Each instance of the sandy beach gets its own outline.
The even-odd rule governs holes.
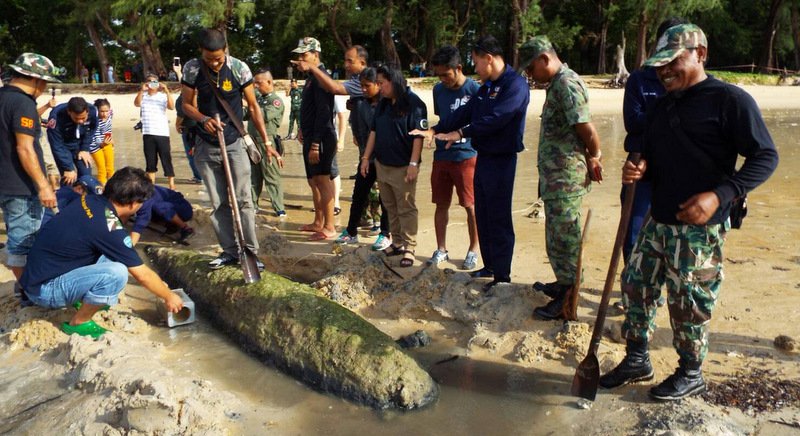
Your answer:
[[[502,401],[506,395],[522,403],[541,397],[548,406],[513,424],[502,418],[476,417],[466,434],[800,434],[800,405],[797,398],[774,410],[718,406],[713,398],[693,398],[673,404],[652,403],[646,390],[673,372],[677,362],[666,308],[660,309],[651,350],[656,380],[601,393],[590,410],[579,409],[569,393],[569,383],[588,346],[620,214],[620,170],[623,160],[622,89],[590,88],[590,105],[603,147],[605,179],[587,195],[582,206],[593,213],[584,262],[584,283],[576,323],[537,321],[530,312],[547,300],[529,290],[533,281],[551,282],[554,277],[545,253],[543,210],[536,203],[536,154],[543,90],[532,90],[525,139],[526,150],[520,154],[513,204],[516,242],[511,285],[492,298],[480,294],[481,281],[471,281],[459,268],[467,249],[465,213],[456,205],[451,210],[447,242],[452,259],[436,268],[424,264],[436,247],[430,191],[431,150],[425,148],[418,187],[419,227],[417,259],[413,268],[395,268],[403,280],[365,263],[373,238],[361,233],[361,246],[338,248],[331,242],[309,242],[297,227],[312,220],[311,201],[297,141],[285,141],[284,186],[288,218],[276,218],[264,197],[258,215],[261,257],[269,270],[310,284],[396,338],[422,328],[435,339],[431,350],[414,356],[428,364],[453,354],[467,360],[552,383],[547,390],[514,390],[476,384],[459,389],[488,389]],[[12,296],[13,277],[6,267],[0,267],[0,400],[0,434],[254,434],[313,434],[322,432],[303,424],[303,407],[265,405],[232,382],[220,382],[212,367],[189,372],[180,367],[175,343],[159,320],[149,296],[131,280],[121,305],[95,317],[114,331],[97,342],[60,333],[57,326],[71,315],[71,310],[20,309]],[[749,195],[750,210],[742,229],[729,232],[725,245],[725,279],[711,325],[710,349],[704,369],[707,380],[720,386],[735,379],[741,387],[747,377],[792,382],[800,390],[800,351],[796,342],[776,348],[773,340],[781,334],[800,341],[800,192],[798,188],[800,164],[800,87],[746,86],[763,111],[782,160],[772,179]],[[133,95],[82,92],[57,94],[60,103],[77,94],[91,101],[101,96],[109,99],[113,110],[117,167],[144,165],[140,133],[132,128],[139,118]],[[208,220],[209,202],[203,186],[188,183],[191,174],[170,112],[172,155],[179,189],[195,206],[197,235],[189,248],[212,256],[219,250]],[[613,367],[624,356],[624,342],[620,338],[621,314],[611,309],[599,355],[601,373]],[[346,148],[338,158],[343,179],[338,230],[347,222],[357,153],[349,131]],[[441,402],[433,411],[414,412],[366,423],[364,428],[391,434],[413,434],[414,413],[434,417]],[[358,429],[330,421],[327,434],[351,434]],[[415,434],[447,434],[456,429],[434,424]],[[171,241],[149,232],[141,244],[169,245]],[[413,88],[425,100],[434,123],[431,90]],[[440,366],[437,380],[453,386]],[[470,368],[459,362],[451,370],[462,374]],[[355,406],[347,406],[365,416],[374,412]],[[279,133],[286,135],[288,110]],[[278,81],[281,96],[287,84]],[[160,173],[156,183],[167,185]]]

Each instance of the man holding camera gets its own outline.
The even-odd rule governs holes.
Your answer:
[[[158,160],[160,158],[164,173],[168,180],[169,189],[175,190],[174,173],[171,157],[168,120],[166,114],[167,109],[174,110],[175,106],[170,92],[167,86],[159,81],[158,77],[152,73],[148,73],[134,101],[134,105],[141,108],[142,131],[147,175],[154,184]]]

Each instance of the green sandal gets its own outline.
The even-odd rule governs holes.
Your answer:
[[[82,306],[82,302],[80,301],[77,301],[71,305],[77,310],[81,310],[80,309]],[[110,307],[109,305],[104,305],[97,311],[107,311],[111,308]]]
[[[91,320],[75,326],[70,325],[67,321],[62,324],[62,331],[68,335],[77,334],[83,336],[90,336],[95,339],[98,338],[108,331],[108,330],[98,325],[98,324]]]

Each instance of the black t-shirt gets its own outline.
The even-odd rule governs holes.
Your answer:
[[[0,194],[28,196],[37,195],[38,191],[33,181],[22,168],[17,151],[16,134],[25,134],[34,137],[33,144],[43,175],[45,171],[43,155],[39,140],[41,135],[41,125],[34,98],[15,86],[7,85],[0,89]]]
[[[214,72],[209,69],[198,59],[192,59],[184,65],[182,83],[196,90],[197,96],[198,109],[202,114],[213,118],[217,113],[225,125],[223,132],[226,144],[230,144],[236,141],[241,136],[234,123],[230,121],[228,114],[216,98],[213,87],[217,87],[223,97],[239,120],[243,120],[243,110],[242,101],[244,93],[243,89],[252,84],[253,76],[247,64],[228,55],[226,61],[219,72]],[[218,144],[217,135],[208,133],[204,128],[198,128],[198,134],[205,141],[212,144]],[[207,77],[200,68],[207,70],[211,81]]]
[[[317,81],[313,75],[310,75],[304,86],[302,96],[300,121],[304,142],[321,144],[324,139],[328,138],[335,137],[335,130],[333,124],[333,117],[334,95],[325,91]],[[320,63],[319,68],[325,72],[324,65]]]
[[[670,93],[659,99],[647,114],[648,124],[645,131],[643,157],[648,161],[645,177],[653,182],[652,216],[657,222],[674,225],[681,224],[676,217],[680,205],[695,194],[712,191],[719,195],[720,207],[707,224],[720,224],[728,217],[731,200],[748,192],[766,180],[778,165],[778,154],[758,108],[752,97],[740,88],[710,77],[684,91]],[[692,143],[687,145],[679,140],[673,127],[669,107],[673,103],[678,123]],[[733,175],[738,155],[745,157],[743,166]],[[686,147],[696,147],[694,151]]]
[[[399,116],[394,116],[390,99],[382,98],[376,109],[372,120],[371,131],[375,131],[375,139],[374,156],[382,165],[395,166],[407,166],[410,161],[415,137],[407,133],[415,129],[427,130],[427,108],[424,102],[414,93],[408,90],[408,95],[410,107],[406,114]]]
[[[26,268],[20,282],[27,293],[37,295],[41,284],[75,269],[95,264],[102,254],[112,261],[119,262],[130,268],[142,265],[142,261],[133,247],[132,240],[117,216],[112,205],[105,197],[96,195],[84,195],[67,204],[62,210],[41,228],[32,248],[28,255]]]

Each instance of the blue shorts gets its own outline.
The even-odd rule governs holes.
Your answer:
[[[107,305],[112,306],[117,304],[119,294],[127,283],[128,277],[128,269],[124,264],[112,261],[102,255],[95,264],[79,268],[52,279],[42,284],[37,295],[31,292],[26,292],[30,300],[38,306],[50,308],[58,308],[65,307],[79,301],[93,305]]]
[[[12,267],[25,267],[28,253],[32,247],[37,233],[40,227],[43,212],[43,208],[37,196],[21,196],[0,194],[0,208],[3,213],[8,239],[6,247],[7,253],[7,266]]]

